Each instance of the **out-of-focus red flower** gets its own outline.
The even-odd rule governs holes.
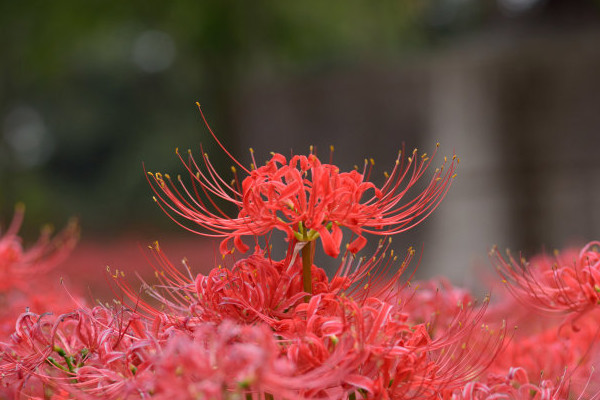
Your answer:
[[[17,204],[12,222],[8,228],[0,237],[0,341],[8,336],[14,328],[15,322],[19,315],[27,310],[41,313],[50,311],[60,313],[70,310],[73,306],[71,299],[59,284],[59,279],[48,272],[57,266],[70,254],[78,239],[78,225],[73,221],[63,230],[53,237],[50,227],[45,227],[36,243],[25,248],[18,233],[22,223],[25,209],[22,204]]]
[[[547,380],[556,382],[564,377],[568,380],[570,388],[573,393],[583,392],[586,388],[596,391],[600,390],[600,384],[588,385],[588,379],[594,374],[594,367],[600,358],[600,350],[598,343],[600,332],[597,322],[600,315],[600,310],[594,310],[578,318],[576,330],[572,324],[562,324],[555,318],[553,324],[544,325],[539,323],[530,315],[528,321],[523,321],[512,338],[494,360],[488,372],[492,374],[500,374],[512,367],[519,366],[527,375],[530,381],[534,382],[541,376]],[[548,316],[543,316],[544,322],[548,322]],[[593,383],[598,380],[594,375]]]
[[[564,390],[568,386],[563,379],[554,380],[546,379],[537,384],[530,381],[524,369],[517,367],[515,368],[510,368],[508,373],[503,376],[499,375],[490,377],[485,381],[473,381],[467,384],[461,389],[456,391],[447,397],[441,398],[452,400],[493,400],[500,399],[523,400],[559,400],[568,398]]]
[[[163,399],[184,399],[193,398],[214,399],[249,398],[268,398],[263,394],[268,393],[276,399],[287,399],[298,398],[298,388],[312,385],[319,377],[316,373],[304,375],[297,374],[294,364],[284,356],[270,328],[260,324],[250,325],[239,325],[227,319],[218,325],[206,323],[197,326],[193,333],[189,335],[179,333],[170,338],[152,361],[155,366],[154,377],[150,377],[152,398]]]
[[[241,241],[241,236],[265,235],[276,229],[285,232],[289,241],[311,241],[320,238],[325,253],[333,257],[339,254],[343,236],[342,227],[349,229],[355,236],[347,248],[352,253],[359,251],[366,243],[363,233],[391,235],[405,231],[420,223],[438,206],[450,187],[458,160],[455,156],[448,164],[446,157],[441,167],[436,170],[426,188],[410,200],[406,199],[409,191],[425,173],[433,158],[424,154],[419,157],[416,150],[405,160],[401,151],[392,171],[383,185],[378,188],[368,180],[373,163],[366,162],[363,171],[340,172],[337,166],[321,162],[315,154],[293,156],[289,161],[283,155],[274,153],[266,165],[248,170],[235,160],[248,174],[240,185],[237,176],[230,185],[215,171],[206,154],[202,154],[203,168],[195,161],[190,152],[187,162],[180,156],[190,175],[192,184],[191,189],[185,186],[181,177],[176,178],[180,185],[176,185],[167,174],[150,173],[157,202],[176,222],[190,230],[206,236],[223,237],[221,252],[228,252],[228,244],[232,239],[236,248],[244,253],[249,247]],[[239,207],[237,216],[232,218],[219,208],[216,198]],[[197,226],[187,227],[181,219],[189,220]]]
[[[491,252],[491,258],[497,269],[511,293],[525,305],[544,312],[557,313],[570,313],[581,314],[591,310],[600,304],[600,242],[596,241],[587,244],[580,250],[571,249],[561,252],[556,252],[554,257],[545,254],[534,257],[529,263],[523,258],[515,259],[509,251],[505,259],[495,248]]]
[[[35,280],[63,261],[72,250],[78,240],[79,229],[77,224],[74,220],[62,231],[53,237],[51,227],[45,227],[36,243],[27,249],[23,248],[22,239],[17,235],[23,220],[25,208],[23,204],[18,204],[15,209],[15,213],[12,222],[4,234],[0,236],[0,293],[15,289],[22,290],[27,290]]]

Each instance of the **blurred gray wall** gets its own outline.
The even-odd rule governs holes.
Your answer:
[[[456,181],[445,201],[431,218],[405,241],[424,248],[422,267],[427,275],[439,273],[464,282],[476,277],[465,272],[476,266],[487,265],[487,251],[495,244],[528,254],[600,238],[600,55],[600,30],[598,26],[571,27],[564,31],[530,25],[511,29],[501,26],[476,37],[458,41],[444,50],[420,57],[411,62],[383,67],[366,63],[359,68],[342,74],[322,72],[295,79],[279,79],[275,76],[247,82],[236,105],[239,155],[251,147],[262,149],[261,160],[271,151],[303,153],[310,142],[322,150],[321,155],[326,157],[330,143],[336,146],[334,160],[347,169],[362,163],[363,157],[375,157],[378,173],[388,169],[403,141],[424,151],[431,151],[437,141],[441,141],[440,155],[456,152],[461,160]]]

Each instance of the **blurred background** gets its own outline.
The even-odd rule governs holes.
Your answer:
[[[267,159],[269,151],[304,153],[314,144],[327,157],[330,144],[335,146],[334,160],[345,170],[374,157],[376,182],[391,167],[402,143],[430,153],[440,141],[440,155],[460,155],[459,175],[444,203],[428,221],[397,241],[399,249],[411,244],[424,251],[419,272],[426,276],[444,274],[461,283],[470,283],[472,267],[487,264],[487,252],[493,244],[529,253],[600,239],[600,0],[515,0],[323,1],[284,2],[276,1],[85,2],[66,0],[58,2],[0,2],[0,220],[6,228],[18,200],[28,205],[22,236],[33,241],[41,224],[64,225],[70,216],[79,216],[83,239],[71,262],[78,279],[97,279],[107,264],[117,268],[143,269],[145,261],[139,249],[156,238],[169,245],[176,258],[185,255],[205,269],[214,265],[216,246],[177,228],[155,205],[142,168],[174,174],[184,171],[174,151],[178,147],[199,153],[200,143],[227,177],[231,161],[219,150],[205,128],[194,103],[199,100],[211,125],[226,147],[245,164],[250,162],[248,147],[255,148],[257,160]]]

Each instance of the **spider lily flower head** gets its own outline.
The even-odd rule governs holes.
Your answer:
[[[261,321],[277,330],[290,319],[294,309],[302,302],[307,293],[303,289],[301,260],[297,252],[290,257],[278,262],[270,258],[267,251],[257,248],[254,254],[237,260],[232,266],[220,265],[205,274],[194,274],[187,259],[183,259],[180,266],[175,265],[164,252],[156,241],[149,249],[152,256],[149,260],[155,271],[155,282],[142,282],[142,291],[132,287],[122,271],[108,271],[117,288],[114,292],[122,303],[126,303],[148,318],[160,318],[170,325],[192,329],[196,322],[218,322],[228,319],[242,323],[255,323]],[[330,279],[324,270],[312,264],[312,294],[317,295],[348,296],[363,305],[369,297],[376,297],[382,300],[397,298],[398,292],[402,290],[401,277],[416,253],[411,247],[403,259],[399,259],[391,247],[392,239],[382,240],[372,256],[357,258],[350,255],[342,257],[335,273]]]
[[[34,392],[41,387],[46,395],[58,395],[63,392],[71,393],[71,398],[125,398],[134,393],[138,394],[144,389],[136,378],[149,367],[152,356],[159,349],[159,342],[153,338],[147,325],[132,311],[121,308],[110,309],[99,306],[92,309],[80,309],[57,317],[47,314],[24,313],[17,321],[15,332],[8,343],[0,343],[0,374],[15,387],[20,387],[20,394],[28,398],[37,396]],[[38,398],[46,398],[43,394]]]
[[[73,221],[62,231],[53,237],[51,227],[44,227],[37,242],[27,249],[22,246],[22,239],[17,235],[23,221],[25,206],[20,203],[15,206],[15,214],[9,227],[0,237],[0,292],[5,292],[11,289],[19,289],[27,292],[33,281],[62,262],[74,247],[77,241],[79,232],[77,223]]]
[[[391,173],[380,188],[368,180],[375,161],[366,161],[362,171],[341,172],[336,165],[322,162],[311,150],[310,155],[295,155],[289,159],[275,152],[263,166],[257,167],[252,150],[253,165],[249,170],[231,156],[230,157],[247,175],[240,184],[236,168],[232,167],[235,177],[231,184],[219,175],[203,152],[201,163],[197,163],[189,151],[187,161],[177,152],[189,173],[192,185],[187,187],[180,176],[177,185],[168,175],[149,173],[156,201],[176,222],[190,230],[206,236],[223,237],[221,252],[228,253],[231,239],[240,252],[249,250],[240,237],[265,235],[276,229],[285,232],[289,241],[312,241],[320,238],[325,254],[336,258],[340,252],[343,236],[342,227],[349,229],[356,237],[347,245],[350,252],[355,253],[364,247],[366,240],[362,233],[393,235],[410,229],[429,216],[445,196],[454,177],[458,158],[445,159],[441,167],[436,170],[426,188],[410,200],[406,199],[408,192],[420,179],[431,164],[433,157],[426,154],[419,155],[416,149],[407,157],[400,152]],[[230,217],[217,205],[218,198],[238,207],[238,216]],[[187,226],[181,219],[190,221],[201,229]],[[220,145],[210,127],[210,132]]]
[[[595,241],[589,243],[579,250],[572,249],[561,252],[556,251],[553,257],[545,254],[537,256],[530,261],[523,258],[516,259],[511,253],[507,251],[506,257],[502,256],[495,247],[490,254],[492,262],[497,269],[510,292],[525,305],[547,313],[574,313],[573,317],[591,310],[600,304],[600,242]]]

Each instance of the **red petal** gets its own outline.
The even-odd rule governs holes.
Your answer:
[[[349,244],[348,249],[353,254],[359,251],[365,246],[367,242],[366,238],[360,235],[358,237]]]
[[[223,255],[227,254],[231,252],[232,251],[228,249],[228,243],[230,239],[231,238],[227,238],[221,241],[219,249],[220,249],[220,253]]]
[[[248,246],[242,241],[240,236],[235,236],[234,239],[234,244],[237,249],[242,253],[244,253],[248,251],[249,250],[249,246]]]
[[[331,234],[324,225],[320,230],[319,228],[319,232],[321,239],[323,248],[326,254],[330,256],[335,258],[339,255],[341,242],[342,238],[342,232],[338,225],[333,224]]]

